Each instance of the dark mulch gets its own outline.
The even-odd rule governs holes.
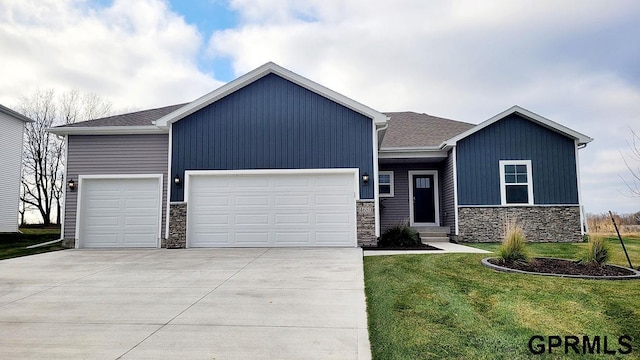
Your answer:
[[[571,275],[604,276],[617,276],[634,275],[634,272],[627,269],[607,265],[599,266],[596,264],[585,264],[570,260],[545,258],[532,258],[528,264],[516,263],[505,263],[499,259],[489,259],[488,261],[492,264],[509,268],[514,269],[531,272]]]
[[[422,244],[422,246],[406,247],[388,247],[366,246],[362,246],[363,251],[364,250],[443,250],[426,244]]]

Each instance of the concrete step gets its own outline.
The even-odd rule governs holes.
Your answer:
[[[423,226],[417,227],[412,227],[419,232],[422,233],[439,233],[450,234],[450,227],[427,226]]]
[[[449,234],[444,232],[426,232],[420,231],[419,233],[421,237],[448,237]]]
[[[446,242],[450,242],[450,241],[449,237],[445,236],[443,237],[421,237],[421,238],[422,243],[429,244],[427,243]]]

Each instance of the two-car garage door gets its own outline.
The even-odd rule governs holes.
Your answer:
[[[356,178],[354,171],[318,171],[309,173],[298,171],[267,171],[207,172],[189,174],[187,194],[188,198],[187,247],[278,247],[301,246],[356,246],[355,204]]]

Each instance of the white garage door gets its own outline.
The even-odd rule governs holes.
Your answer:
[[[82,179],[80,186],[81,195],[79,227],[80,231],[79,241],[81,247],[92,248],[115,247],[158,247],[161,195],[160,189],[161,183],[160,177],[154,178],[106,179]]]
[[[188,218],[187,230],[188,246],[193,247],[281,247],[314,246],[356,246],[355,203],[354,172],[323,173],[274,173],[258,171],[254,174],[245,172],[241,174],[189,175]]]

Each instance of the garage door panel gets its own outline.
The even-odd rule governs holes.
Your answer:
[[[240,246],[262,246],[266,243],[269,243],[269,236],[270,236],[269,232],[257,232],[237,231],[236,229],[235,234],[234,244]]]
[[[309,206],[311,202],[311,196],[306,194],[301,195],[279,195],[275,196],[275,206],[281,206],[285,207],[290,206]]]
[[[235,205],[238,207],[256,207],[254,206],[269,207],[269,197],[265,195],[258,195],[254,196],[235,196]]]
[[[220,174],[205,174],[191,175],[188,197],[188,222],[187,227],[188,247],[266,246],[355,246],[355,198],[353,174],[344,173],[338,174],[263,174]],[[316,240],[318,231],[330,231],[328,235],[319,242]],[[219,198],[223,194],[228,201],[218,201],[217,206],[211,206],[211,199]],[[331,234],[338,235],[330,240]]]
[[[316,245],[331,246],[341,246],[350,239],[350,235],[345,232],[316,232]]]
[[[157,247],[159,238],[160,194],[160,182],[158,177],[148,178],[90,179],[83,179],[79,228],[80,246],[85,247]]]
[[[282,226],[293,225],[303,225],[307,226],[310,225],[310,214],[303,214],[299,213],[293,214],[285,214],[279,213],[281,214],[275,214],[274,220],[274,224]]]
[[[311,238],[311,234],[308,232],[274,232],[275,240],[276,245],[301,246],[305,246],[312,245]]]
[[[346,205],[350,204],[353,200],[353,196],[350,194],[321,194],[315,196],[314,200],[314,204],[318,206],[325,206]]]
[[[315,218],[315,222],[317,225],[328,226],[343,226],[347,225],[351,223],[351,218],[350,214],[346,213],[333,213],[329,214],[316,214]]]
[[[269,224],[269,214],[236,214],[235,217],[235,225],[254,226],[263,226]]]

